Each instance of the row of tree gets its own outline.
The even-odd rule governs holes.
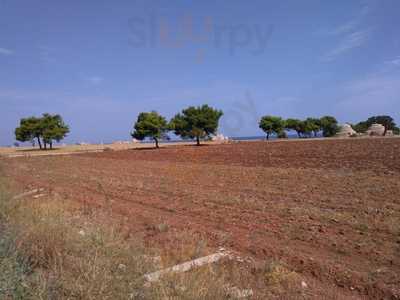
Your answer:
[[[296,132],[299,138],[304,137],[310,137],[314,135],[316,137],[322,130],[322,135],[325,137],[331,137],[335,135],[339,130],[339,126],[337,121],[334,117],[330,116],[325,116],[321,118],[308,118],[304,120],[290,118],[286,120],[280,117],[276,116],[265,116],[260,119],[259,126],[266,134],[267,140],[271,135],[275,135],[279,138],[287,138],[286,130],[292,130]]]
[[[182,110],[182,112],[176,115],[168,123],[165,117],[154,111],[140,113],[134,126],[134,130],[131,134],[133,138],[140,140],[150,138],[154,140],[157,148],[158,148],[159,139],[166,138],[168,131],[172,131],[177,135],[184,139],[196,139],[198,145],[200,145],[200,139],[206,138],[217,132],[219,120],[223,113],[207,105],[196,107],[192,107]],[[292,119],[285,120],[280,117],[274,116],[263,116],[259,122],[259,126],[266,134],[267,139],[274,134],[278,137],[287,137],[286,130],[294,130],[299,137],[306,137],[317,136],[321,130],[324,137],[330,137],[335,135],[339,130],[338,122],[333,116],[325,116],[321,118],[307,118],[306,120]]]
[[[215,134],[217,133],[218,126],[220,117],[224,114],[222,111],[213,108],[207,105],[195,107],[192,106],[185,109],[180,113],[176,114],[168,123],[167,119],[155,111],[149,112],[144,112],[140,113],[134,126],[134,129],[131,135],[134,139],[142,140],[146,138],[150,138],[154,140],[157,148],[159,147],[159,139],[166,138],[168,131],[172,131],[183,139],[196,139],[197,145],[200,145],[200,140]]]
[[[40,148],[41,149],[47,149],[47,145],[51,150],[53,147],[53,141],[60,142],[69,132],[69,128],[64,122],[61,116],[57,114],[53,115],[46,113],[39,117],[32,117],[24,118],[20,120],[20,126],[15,129],[16,140],[23,142],[31,142],[34,144],[36,140]]]
[[[218,128],[219,120],[224,113],[220,110],[215,109],[207,105],[203,105],[196,107],[191,106],[185,109],[180,113],[176,114],[169,122],[161,115],[156,111],[140,113],[134,126],[134,130],[131,132],[131,136],[139,140],[143,140],[146,138],[150,138],[154,140],[158,149],[160,139],[168,138],[167,133],[172,131],[183,139],[195,139],[198,145],[200,145],[200,140],[216,134]],[[53,148],[53,141],[60,142],[69,132],[69,128],[64,122],[60,115],[53,115],[46,113],[39,117],[31,117],[20,119],[20,126],[15,129],[15,135],[17,141],[37,143],[41,149]]]
[[[168,122],[166,118],[155,111],[140,113],[134,126],[131,136],[136,139],[141,140],[148,138],[155,140],[156,148],[159,148],[159,139],[168,139],[168,132],[172,131],[183,139],[195,139],[197,144],[200,145],[200,140],[207,138],[217,133],[219,122],[223,112],[206,105],[196,107],[191,106],[183,110],[177,114]],[[285,120],[280,117],[267,115],[261,118],[259,126],[266,134],[267,140],[271,135],[275,135],[279,138],[286,138],[288,130],[295,131],[299,138],[317,136],[321,133],[325,137],[331,137],[336,135],[340,129],[337,120],[331,116],[325,116],[321,118],[308,118],[304,120],[290,118]],[[54,141],[60,142],[69,132],[69,128],[64,122],[61,116],[57,114],[53,115],[46,113],[39,118],[35,117],[23,118],[20,122],[20,126],[15,129],[15,135],[17,140],[23,142],[30,141],[34,143],[36,141],[41,149],[47,149],[47,146],[52,149]],[[385,128],[385,135],[388,130],[392,130],[399,135],[400,131],[390,116],[375,116],[352,126],[358,132],[365,132],[372,124],[377,123],[382,124]]]

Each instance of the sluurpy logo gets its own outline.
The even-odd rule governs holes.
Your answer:
[[[208,16],[201,18],[196,18],[190,13],[183,14],[180,18],[176,18],[172,19],[156,13],[155,11],[151,11],[140,16],[136,16],[129,19],[128,23],[130,35],[129,36],[129,45],[139,48],[150,47],[148,48],[163,47],[175,49],[186,47],[190,47],[195,49],[195,55],[204,56],[206,51],[212,48],[220,50],[225,50],[233,57],[240,49],[245,49],[253,55],[260,55],[264,53],[273,33],[274,29],[272,24],[267,25],[242,23],[238,24],[222,24],[221,21],[217,22],[215,18]]]

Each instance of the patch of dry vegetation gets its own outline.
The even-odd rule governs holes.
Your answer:
[[[168,275],[156,282],[147,285],[143,276],[147,273],[209,254],[206,242],[200,237],[185,233],[179,236],[180,243],[173,249],[152,250],[145,247],[140,241],[123,237],[119,226],[99,225],[99,216],[93,211],[89,212],[69,206],[67,202],[53,198],[32,198],[14,199],[5,191],[4,184],[0,185],[0,299],[219,299],[252,298],[252,299],[279,298],[284,294],[286,298],[306,297],[296,273],[289,271],[278,264],[266,264],[260,268],[233,261],[226,261],[201,267],[185,273]]]
[[[23,298],[46,299],[61,299],[65,298],[92,299],[124,298],[143,286],[142,274],[151,268],[147,261],[142,259],[143,249],[139,244],[131,241],[124,241],[113,228],[104,229],[96,226],[88,218],[85,223],[85,230],[81,229],[83,218],[63,204],[52,200],[43,200],[37,201],[30,199],[11,201],[9,197],[2,196],[1,206],[3,230],[2,239],[3,247],[2,272],[6,269],[18,276],[15,271],[19,271],[20,288],[15,288],[15,282],[8,282],[8,287],[1,291],[3,295],[14,299],[16,291],[22,292]]]
[[[223,264],[208,266],[186,273],[166,276],[160,281],[146,286],[143,274],[189,259],[206,254],[203,241],[189,240],[188,235],[182,239],[182,244],[159,259],[155,250],[146,249],[139,240],[125,239],[116,226],[100,226],[96,220],[97,216],[92,212],[88,214],[70,206],[59,199],[39,199],[27,198],[15,200],[7,193],[2,185],[0,189],[0,299],[227,299],[235,296],[228,281],[235,277],[238,284],[238,273]]]

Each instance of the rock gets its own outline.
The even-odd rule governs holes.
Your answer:
[[[253,296],[254,293],[252,289],[246,289],[242,290],[236,287],[226,287],[228,296],[229,296],[236,299],[248,298],[252,296]]]
[[[37,199],[45,196],[45,194],[39,194],[32,197],[35,199]]]
[[[231,254],[224,252],[218,252],[213,254],[182,263],[169,268],[164,269],[151,273],[145,274],[144,277],[148,284],[152,282],[157,282],[162,276],[166,274],[183,273],[195,268],[201,267],[201,266],[214,263],[224,258],[228,258],[231,259]]]

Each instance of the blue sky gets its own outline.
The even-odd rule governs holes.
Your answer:
[[[106,142],[129,139],[129,133],[139,112],[156,110],[169,118],[186,106],[206,103],[224,110],[220,131],[229,136],[261,135],[257,122],[259,117],[268,114],[301,118],[310,116],[335,115],[340,122],[355,122],[377,114],[391,114],[400,124],[400,0],[313,1],[216,0],[192,1],[146,1],[134,0],[108,1],[0,0],[0,145],[11,144],[14,140],[13,131],[21,117],[40,114],[44,112],[60,113],[72,129],[67,141]]]

